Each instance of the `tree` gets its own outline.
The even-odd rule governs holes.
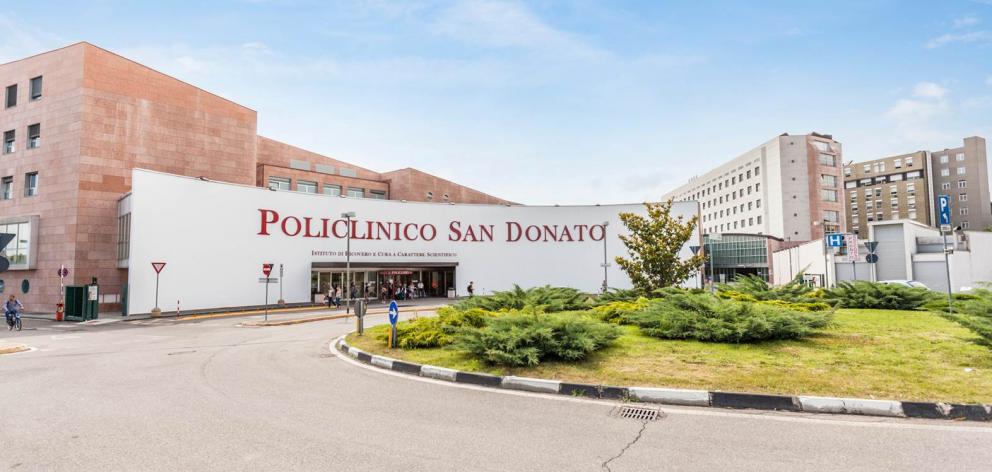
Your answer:
[[[633,213],[620,213],[619,217],[631,234],[619,236],[630,254],[630,259],[618,256],[614,259],[628,275],[636,288],[646,292],[680,283],[697,271],[706,256],[702,253],[697,254],[684,261],[680,259],[679,253],[686,242],[694,236],[694,229],[698,221],[698,214],[687,220],[682,216],[673,217],[671,213],[672,199],[662,203],[645,203],[647,217]]]

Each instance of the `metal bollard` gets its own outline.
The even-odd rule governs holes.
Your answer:
[[[362,300],[358,300],[356,303],[355,310],[357,330],[358,335],[360,336],[364,334],[364,317],[366,313],[366,303]]]

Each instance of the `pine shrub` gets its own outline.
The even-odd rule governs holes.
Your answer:
[[[648,306],[649,300],[643,297],[641,297],[633,301],[617,301],[607,304],[598,306],[590,310],[596,317],[605,322],[617,324],[629,324],[629,319],[631,315],[642,310]]]
[[[908,287],[901,285],[862,281],[855,281],[851,282],[839,282],[836,288],[825,290],[823,299],[837,307],[850,308],[901,310],[910,310],[918,308],[934,298],[936,294],[924,288]]]
[[[543,286],[524,289],[516,285],[512,290],[495,292],[491,295],[474,297],[463,300],[455,305],[458,309],[480,308],[487,311],[498,311],[521,310],[525,308],[532,308],[538,311],[549,312],[555,312],[586,309],[591,305],[591,297],[574,288]]]
[[[489,364],[508,366],[534,366],[545,360],[552,359],[575,361],[584,359],[591,353],[612,343],[620,334],[617,327],[578,313],[565,313],[545,314],[533,312],[512,312],[491,319],[483,328],[462,330],[457,333],[454,347],[466,351],[477,358]]]
[[[643,334],[664,339],[691,339],[710,342],[746,343],[780,339],[798,339],[809,335],[816,329],[828,326],[832,319],[832,313],[820,313],[804,312],[772,304],[745,302],[723,299],[705,294],[681,294],[654,301],[645,309],[630,316],[630,322],[640,327]]]
[[[798,302],[802,303],[814,301],[810,299],[815,290],[804,281],[804,275],[801,271],[787,284],[780,286],[771,286],[761,277],[754,275],[745,275],[739,276],[731,283],[717,285],[718,293],[721,297],[745,301],[780,300],[790,302]]]
[[[978,335],[982,344],[992,347],[992,290],[985,288],[980,288],[967,293],[953,294],[952,299],[953,313],[948,312],[948,305],[945,297],[936,297],[924,306],[928,309],[942,312],[942,316],[958,323]],[[982,284],[988,287],[988,284]]]
[[[494,315],[484,310],[478,308],[465,310],[461,310],[450,307],[443,307],[438,310],[437,316],[429,317],[422,317],[411,320],[399,322],[397,326],[397,345],[401,348],[408,349],[442,347],[452,343],[455,335],[459,330],[467,328],[479,328],[485,326]],[[379,334],[379,339],[385,343],[388,339],[388,330]]]

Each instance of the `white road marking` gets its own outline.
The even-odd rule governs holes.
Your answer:
[[[864,416],[851,416],[815,414],[822,417],[799,416],[812,414],[765,411],[751,413],[728,411],[706,407],[693,408],[656,404],[649,404],[661,408],[667,414],[678,414],[696,416],[710,416],[762,420],[848,426],[857,426],[898,429],[913,429],[987,433],[992,434],[992,426],[962,426],[958,423],[951,425],[911,422],[919,420],[904,418],[891,418]],[[498,394],[520,396],[555,401],[588,403],[615,407],[619,401],[592,399],[559,395],[534,393],[485,387],[439,380],[390,371],[360,362],[340,352],[334,346],[342,336],[330,342],[329,347],[331,353],[340,359],[355,366],[383,374],[405,379],[450,387]]]

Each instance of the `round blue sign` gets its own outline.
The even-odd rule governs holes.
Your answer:
[[[394,326],[397,324],[399,315],[398,306],[395,300],[391,301],[389,306],[388,313],[390,323]]]

